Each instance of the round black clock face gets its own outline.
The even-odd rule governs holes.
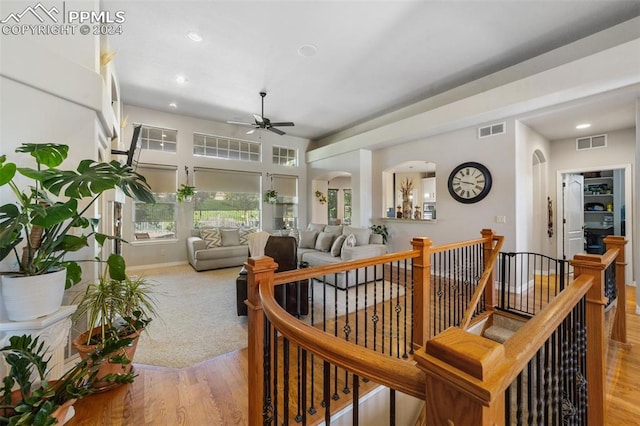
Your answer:
[[[448,180],[448,189],[452,197],[460,202],[469,204],[477,202],[486,197],[490,190],[492,185],[492,179],[489,170],[482,164],[475,162],[466,162],[456,167],[451,173]]]

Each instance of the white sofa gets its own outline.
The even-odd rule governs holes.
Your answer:
[[[198,271],[239,266],[243,265],[247,260],[249,251],[248,248],[247,235],[256,231],[249,229],[204,228],[206,229],[191,229],[191,235],[187,240],[188,259],[193,268]],[[219,241],[217,240],[216,229],[219,233]],[[211,237],[207,242],[206,237]]]
[[[300,231],[298,253],[298,261],[307,262],[310,267],[327,265],[342,262],[380,256],[386,254],[386,249],[381,235],[373,233],[369,228],[336,225],[310,224],[306,231]],[[325,282],[335,286],[340,289],[344,289],[360,284],[382,278],[382,265],[360,269],[336,274],[331,274],[324,277]],[[352,234],[355,238],[355,245],[350,247],[343,242],[339,243],[338,237],[343,236],[345,240]]]

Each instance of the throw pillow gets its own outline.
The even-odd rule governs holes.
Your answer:
[[[239,239],[240,245],[248,245],[248,236],[253,233],[257,231],[255,228],[243,228],[239,230]]]
[[[341,235],[342,233],[343,226],[341,225],[328,225],[324,227],[324,232],[330,233],[337,236]]]
[[[349,234],[348,237],[347,235],[343,244],[342,249],[343,249],[346,247],[355,247],[356,245],[356,238],[354,234]]]
[[[321,232],[316,239],[315,249],[324,252],[329,252],[332,246],[334,235],[330,233],[325,232]]]
[[[371,231],[369,228],[365,228],[349,226],[345,226],[343,229],[343,235],[347,235],[352,234],[356,237],[356,246],[360,246],[369,244],[370,237]]]
[[[313,230],[307,230],[300,233],[299,248],[309,248],[314,249],[316,240],[318,233]]]
[[[342,248],[342,246],[347,236],[341,235],[336,238],[331,247],[330,254],[335,257],[340,256]]]
[[[220,231],[222,239],[222,246],[225,247],[232,246],[236,246],[240,245],[239,229],[234,229],[224,230],[224,229]]]
[[[312,230],[317,232],[315,233],[319,233],[323,231],[326,225],[325,224],[321,224],[309,223],[307,229],[308,230]]]
[[[200,231],[200,237],[206,242],[207,248],[222,247],[222,241],[220,231],[217,227],[212,229],[204,229]]]

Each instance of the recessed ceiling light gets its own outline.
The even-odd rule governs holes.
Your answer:
[[[172,108],[177,108],[177,104],[174,102],[172,102],[168,105]]]
[[[591,127],[591,124],[587,123],[582,123],[584,124],[580,124],[576,126],[576,129],[585,129]]]
[[[185,76],[183,75],[180,75],[176,76],[176,82],[180,84],[184,84],[187,81]]]
[[[187,33],[188,38],[195,42],[201,42],[203,39],[203,37],[198,33],[194,31],[191,31]]]
[[[298,52],[299,55],[305,57],[309,57],[313,56],[317,54],[317,47],[311,44],[307,44],[299,47]]]

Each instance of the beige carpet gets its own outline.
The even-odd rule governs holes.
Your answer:
[[[135,357],[134,363],[177,368],[187,367],[247,346],[247,316],[237,317],[235,283],[240,267],[198,272],[188,265],[139,271],[136,275],[142,275],[157,285],[156,291],[159,317],[154,319],[140,339]],[[348,301],[349,312],[364,308],[366,292],[366,306],[371,307],[374,303],[404,295],[404,289],[395,287],[389,295],[389,283],[380,281],[359,286],[356,306],[356,291],[354,287],[347,291],[337,290],[328,284],[323,294],[323,283],[313,280],[313,289],[316,302],[312,308],[315,325],[321,323],[323,318],[329,319],[344,315]],[[301,319],[307,323],[311,322],[311,314]],[[326,312],[322,304],[327,306]]]
[[[196,364],[206,360],[247,346],[247,317],[237,317],[235,283],[240,267],[200,272],[196,272],[190,265],[179,266],[140,271],[136,275],[143,275],[157,285],[157,300],[160,317],[154,320],[140,339],[135,357],[135,363],[180,368]]]

